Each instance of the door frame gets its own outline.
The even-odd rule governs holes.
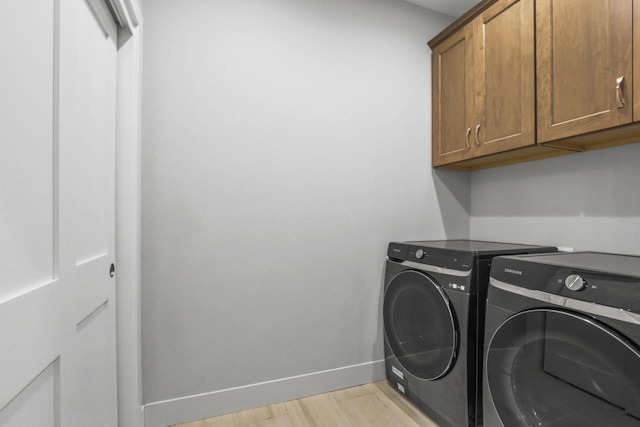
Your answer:
[[[119,22],[117,53],[116,154],[116,324],[117,359],[118,425],[122,427],[144,427],[142,397],[141,364],[140,259],[140,215],[141,197],[140,193],[141,109],[142,45],[143,21],[139,0],[104,0],[110,4]]]

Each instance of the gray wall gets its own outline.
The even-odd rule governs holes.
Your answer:
[[[640,187],[640,169],[637,164],[640,157],[640,144],[633,144],[617,147],[576,154],[471,173],[471,238],[558,245],[580,249],[640,255]]]
[[[400,0],[156,0],[145,2],[142,181],[142,337],[143,399],[148,403],[382,359],[379,294],[387,241],[409,239],[469,237],[469,174],[430,170],[430,52],[425,43],[452,19]]]

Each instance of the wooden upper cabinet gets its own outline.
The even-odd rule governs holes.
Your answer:
[[[433,165],[459,169],[477,169],[640,141],[640,0],[484,0],[428,42],[433,51]]]
[[[433,166],[439,166],[535,144],[534,12],[532,0],[498,0],[463,27],[433,47]]]
[[[434,49],[432,57],[432,89],[433,93],[432,146],[432,164],[436,166],[463,160],[471,157],[471,126],[475,122],[473,108],[473,30],[472,26],[466,26],[443,42]]]
[[[533,0],[500,0],[483,12],[473,21],[475,38],[475,109],[477,120],[474,129],[474,143],[479,144],[476,155],[485,155],[535,144],[535,112],[534,15]]]
[[[633,44],[634,48],[633,55],[633,69],[640,73],[640,0],[633,0],[633,35],[634,39]],[[634,103],[633,107],[634,113],[634,122],[640,122],[640,76],[635,83],[633,90],[633,95]]]
[[[633,11],[638,15],[638,1],[624,0],[537,0],[536,5],[537,110],[538,124],[538,142],[542,143],[624,125],[633,122],[634,87],[633,64]]]

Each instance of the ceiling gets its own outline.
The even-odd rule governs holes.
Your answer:
[[[461,16],[469,10],[479,2],[479,0],[406,0],[412,3],[449,15],[456,18]]]

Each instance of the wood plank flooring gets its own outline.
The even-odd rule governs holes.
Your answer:
[[[271,405],[178,425],[174,427],[384,427],[439,427],[435,423],[393,389],[387,381],[379,382]]]

